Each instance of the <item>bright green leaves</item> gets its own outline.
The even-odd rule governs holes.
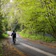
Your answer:
[[[19,3],[17,7],[21,8],[22,10],[22,17],[20,19],[21,24],[22,24],[29,30],[31,30],[28,32],[32,31],[30,32],[34,31],[32,32],[38,32],[36,31],[41,32],[42,31],[47,33],[51,30],[49,29],[52,29],[52,26],[50,25],[54,24],[55,26],[56,23],[54,23],[55,17],[55,15],[56,13],[53,12],[56,12],[55,10],[55,1],[53,0],[23,0],[19,1],[19,0],[16,2]],[[54,27],[54,26],[53,25],[53,27]]]
[[[14,3],[10,3],[8,1],[7,5],[8,3],[10,4],[9,8],[6,8],[6,14],[4,11],[5,16],[9,19],[10,19],[8,22],[8,28],[12,28],[11,27],[13,28],[16,21],[17,21],[18,26],[20,26],[20,29],[23,30],[24,30],[29,33],[30,32],[34,34],[36,34],[40,32],[47,33],[48,33],[54,36],[55,38],[56,35],[53,34],[56,34],[56,28],[55,30],[56,26],[56,4],[55,0],[14,0]],[[5,4],[6,6],[6,1]],[[9,22],[10,22],[10,23],[9,24]]]

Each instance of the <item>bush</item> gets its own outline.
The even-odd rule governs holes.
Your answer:
[[[32,40],[41,40],[47,42],[56,42],[56,39],[52,37],[49,37],[38,34],[37,35],[33,34],[33,35],[21,32],[19,34],[24,38],[28,38]]]

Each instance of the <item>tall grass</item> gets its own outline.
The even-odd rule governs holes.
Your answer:
[[[3,56],[3,51],[1,43],[0,44],[0,56]]]
[[[2,40],[8,37],[8,34],[6,33],[2,33],[4,34],[0,35],[0,56],[3,56],[3,52],[2,45]]]
[[[39,40],[47,42],[56,42],[56,39],[52,37],[49,37],[38,34],[37,35],[33,34],[34,35],[23,33],[24,32],[19,32],[19,33],[23,38],[27,38],[33,40]]]
[[[0,40],[6,38],[8,38],[8,34],[6,33],[2,33],[4,34],[0,35]]]

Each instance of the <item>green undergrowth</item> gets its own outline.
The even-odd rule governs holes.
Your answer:
[[[30,35],[32,34],[28,34],[21,32],[18,33],[24,38],[27,38],[31,40],[40,40],[46,42],[56,42],[56,39],[52,37],[49,37],[38,34],[36,35],[37,34]]]
[[[4,34],[0,35],[0,56],[3,56],[3,53],[2,42],[3,39],[8,38],[8,34],[6,33],[2,33]]]
[[[0,38],[0,56],[3,56],[3,51],[2,44],[2,40]]]
[[[0,42],[0,56],[3,56],[3,52],[2,45]]]
[[[8,34],[7,33],[3,33],[4,38],[8,38]]]
[[[6,38],[8,38],[8,34],[6,33],[2,33],[4,34],[0,35],[0,40]]]

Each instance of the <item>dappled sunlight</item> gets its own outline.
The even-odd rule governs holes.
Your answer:
[[[10,0],[10,2],[13,2],[13,0]]]
[[[54,49],[50,48],[55,46],[56,48],[56,1],[54,0],[1,0],[0,3],[0,39],[1,41],[2,39],[3,43],[7,44],[9,45],[8,46],[5,45],[5,50],[6,54],[7,52],[6,49],[7,51],[6,47],[9,47],[8,49],[9,51],[8,53],[10,53],[11,49],[12,49],[12,52],[14,52],[13,48],[11,48],[10,47],[9,44],[11,44],[11,46],[13,45],[16,50],[16,48],[21,50],[26,53],[30,55],[28,56],[46,56],[44,55],[50,56],[54,56],[54,55],[56,56],[56,52],[55,54],[56,50],[53,48]],[[4,40],[8,40],[6,43],[4,42]],[[10,55],[9,54],[6,56],[12,56]],[[4,37],[8,37],[9,38],[4,38]],[[8,41],[10,42],[8,43],[7,43]],[[11,55],[13,56],[15,55]],[[16,54],[15,56],[17,56]],[[21,45],[18,45],[19,44]]]

